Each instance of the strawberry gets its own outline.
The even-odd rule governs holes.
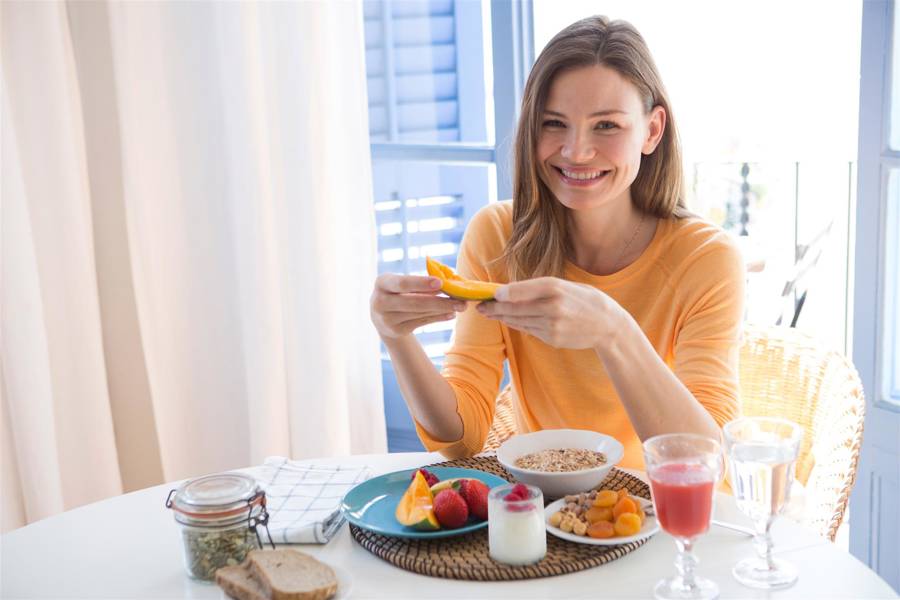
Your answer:
[[[467,504],[470,514],[474,517],[480,520],[486,520],[488,516],[487,498],[489,490],[488,486],[479,480],[471,479],[463,481],[460,492]]]
[[[517,483],[512,487],[511,493],[518,495],[523,500],[529,499],[531,497],[531,493],[526,485],[522,483]]]
[[[458,492],[452,489],[444,489],[435,496],[433,504],[433,508],[435,515],[442,526],[449,529],[453,529],[461,527],[466,523],[469,515],[469,510],[466,502]]]
[[[425,469],[418,469],[411,474],[410,480],[415,478],[416,473],[421,472],[425,478],[429,488],[439,482],[439,478],[436,475]]]

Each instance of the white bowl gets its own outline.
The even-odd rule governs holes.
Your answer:
[[[518,481],[539,487],[546,498],[557,498],[590,490],[599,485],[606,477],[614,466],[620,462],[624,454],[624,447],[619,441],[612,437],[594,431],[570,429],[549,429],[526,434],[515,435],[500,446],[497,451],[497,459],[508,472]],[[598,467],[568,472],[546,472],[516,467],[514,462],[522,456],[548,449],[585,449],[605,453],[607,460],[606,464]]]

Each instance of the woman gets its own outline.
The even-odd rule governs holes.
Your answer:
[[[630,24],[593,16],[573,24],[555,36],[537,59],[526,85],[517,133],[513,201],[490,204],[474,216],[464,236],[457,262],[458,271],[466,278],[504,283],[494,299],[466,311],[466,303],[436,295],[441,283],[432,277],[382,275],[377,279],[371,302],[372,319],[391,356],[399,384],[425,447],[453,458],[479,453],[490,428],[505,358],[509,361],[518,431],[568,427],[600,431],[618,438],[625,447],[624,467],[642,468],[641,440],[666,432],[694,432],[718,438],[721,426],[738,415],[737,368],[744,276],[740,254],[725,232],[686,212],[680,145],[667,95],[645,42]],[[460,315],[442,373],[438,373],[412,334],[416,327]]]

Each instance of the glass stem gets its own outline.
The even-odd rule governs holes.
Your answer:
[[[770,518],[763,521],[758,521],[756,525],[756,534],[754,538],[754,543],[758,556],[765,561],[769,571],[775,570],[772,553],[773,549],[773,545],[770,530],[774,519]]]
[[[699,563],[693,551],[693,538],[675,538],[678,551],[676,558],[675,564],[682,581],[685,588],[692,589],[696,587],[694,568]]]

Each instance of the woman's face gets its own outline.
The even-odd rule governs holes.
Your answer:
[[[570,209],[579,210],[595,208],[617,202],[630,202],[630,186],[637,176],[642,154],[651,154],[661,139],[665,124],[665,111],[658,106],[646,115],[637,89],[616,71],[605,66],[596,65],[566,71],[556,76],[551,85],[541,123],[537,149],[540,176],[561,203]]]

